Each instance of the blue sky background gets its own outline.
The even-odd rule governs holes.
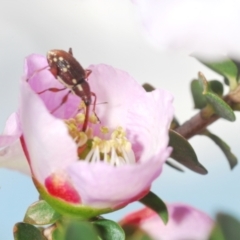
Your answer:
[[[39,1],[20,0],[16,1],[1,1],[0,16],[0,62],[1,66],[0,77],[0,131],[2,131],[7,117],[18,107],[18,85],[23,72],[24,57],[32,53],[37,53],[45,55],[49,49],[64,49],[73,48],[74,54],[85,68],[90,64],[105,63],[126,71],[141,83],[148,82],[157,87],[164,88],[172,92],[175,97],[174,105],[176,110],[176,115],[180,122],[184,122],[197,112],[193,107],[189,88],[190,80],[196,77],[198,71],[202,71],[208,79],[221,79],[221,77],[206,68],[191,57],[184,53],[160,52],[153,48],[145,39],[138,24],[130,0],[108,0],[96,1],[92,0],[66,1]],[[240,189],[239,185],[240,179],[240,167],[238,166],[231,172],[223,154],[213,142],[202,136],[197,136],[190,141],[196,152],[200,162],[208,169],[209,174],[205,176],[198,175],[188,170],[181,174],[165,165],[162,175],[153,183],[153,191],[159,195],[162,199],[168,202],[184,202],[201,209],[213,217],[219,211],[229,212],[240,219]],[[12,228],[15,223],[21,221],[28,206],[39,198],[30,178],[22,174],[4,169],[0,169],[0,239],[12,240]],[[239,136],[240,128],[239,114],[237,114],[238,121],[231,123],[224,120],[220,120],[211,126],[210,130],[224,139],[231,147],[236,156],[240,158]],[[141,207],[137,202],[123,209],[105,216],[116,221],[134,209]]]

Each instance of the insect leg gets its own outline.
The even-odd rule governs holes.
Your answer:
[[[94,97],[93,106],[93,112],[95,115],[99,123],[101,123],[101,122],[95,111],[96,104],[97,98],[96,94],[92,92],[91,91],[91,95]]]
[[[68,92],[62,99],[61,103],[55,108],[50,112],[53,113],[58,109],[67,101],[68,97],[71,92],[72,91],[68,91]]]
[[[44,90],[40,92],[37,93],[40,94],[41,94],[47,91],[56,92],[57,92],[67,89],[66,87],[60,89],[58,88],[49,88]]]

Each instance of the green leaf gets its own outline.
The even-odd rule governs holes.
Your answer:
[[[97,232],[94,228],[93,225],[87,222],[71,221],[67,226],[64,232],[63,237],[64,235],[63,240],[99,240],[99,238]]]
[[[173,149],[172,153],[170,157],[195,172],[201,174],[207,174],[207,170],[199,163],[196,155],[195,152],[192,147],[186,139],[182,136],[176,132],[170,129],[169,134],[170,139],[169,142],[169,146],[173,147]]]
[[[191,85],[191,89],[192,95],[194,102],[194,106],[196,109],[200,109],[204,108],[207,104],[207,102],[206,98],[203,94],[203,87],[200,81],[198,80],[192,80]],[[221,97],[223,94],[223,84],[220,82],[216,80],[212,80],[208,82],[210,85],[211,90],[219,96]]]
[[[179,167],[171,162],[167,160],[165,163],[167,165],[173,168],[178,171],[183,172],[185,171]]]
[[[31,224],[38,225],[44,225],[51,224],[57,221],[61,216],[61,215],[54,210],[46,201],[42,200],[39,201],[34,203],[28,208],[24,218],[24,222]]]
[[[170,128],[170,129],[174,129],[180,126],[180,125],[177,119],[174,117],[171,123]]]
[[[212,80],[208,82],[210,85],[211,90],[219,96],[221,96],[219,97],[223,96],[223,90],[224,92],[223,84],[220,82],[216,80]]]
[[[208,239],[209,240],[227,240],[223,235],[221,228],[216,224],[213,229]]]
[[[116,222],[109,220],[105,219],[102,219],[92,222],[94,227],[97,229],[99,234],[102,239],[107,240],[124,240],[125,238],[125,234],[122,228]]]
[[[166,206],[164,202],[156,195],[152,192],[150,191],[148,194],[138,201],[142,202],[141,203],[155,211],[161,218],[165,224],[168,222],[168,211]]]
[[[126,237],[125,240],[152,240],[152,238],[145,232],[141,229],[133,225],[124,224],[122,227],[123,227]]]
[[[205,96],[207,101],[213,108],[217,115],[218,115],[221,117],[230,121],[235,121],[236,118],[234,113],[230,106],[221,98],[211,90],[211,88],[207,81],[205,77],[202,73],[199,73],[199,79],[201,80],[204,87],[204,91],[203,93]]]
[[[231,148],[221,139],[217,136],[213,134],[207,130],[201,133],[201,134],[206,136],[213,140],[220,148],[223,152],[227,158],[228,161],[231,169],[232,169],[236,166],[238,162],[236,156],[231,152]]]
[[[219,224],[226,239],[233,240],[239,240],[240,236],[240,221],[235,218],[234,217],[227,214],[223,214],[221,213],[217,215],[217,223]]]
[[[145,83],[141,86],[148,92],[150,92],[155,90],[155,89],[152,85],[148,83]]]
[[[15,240],[46,240],[39,229],[32,225],[27,223],[23,223],[21,222],[16,224],[15,224],[13,232]]]
[[[207,102],[205,96],[203,94],[203,88],[199,81],[200,80],[192,80],[191,85],[191,90],[194,103],[194,107],[197,109],[201,109],[205,107],[207,104]]]
[[[213,230],[209,239],[210,240],[239,240],[240,238],[240,221],[233,217],[229,215],[220,213],[220,214],[217,215],[217,222],[216,220],[217,225]]]
[[[230,86],[230,90],[234,90],[237,86],[238,85],[237,81],[238,69],[237,65],[230,59],[228,58],[226,58],[223,60],[215,62],[210,62],[204,61],[198,58],[199,61],[211,69],[218,73],[224,77],[228,79]]]

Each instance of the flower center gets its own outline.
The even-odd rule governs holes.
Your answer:
[[[88,128],[84,133],[81,129],[85,118],[85,114],[81,112],[77,114],[74,118],[72,118],[65,120],[70,135],[76,143],[78,147],[78,155],[80,160],[84,160],[88,162],[96,162],[103,161],[115,166],[118,166],[124,164],[133,164],[136,162],[135,157],[131,144],[127,138],[125,130],[121,127],[111,130],[109,128],[98,125],[98,119],[94,114],[89,116],[89,124]],[[98,132],[98,136],[95,135],[94,132]]]

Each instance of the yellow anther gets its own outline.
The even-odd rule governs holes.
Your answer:
[[[98,119],[95,114],[91,114],[89,117],[89,121],[94,124],[98,123]]]
[[[88,139],[87,135],[83,132],[80,132],[78,135],[77,143],[78,147],[83,146],[85,143],[86,145],[86,143]]]
[[[109,129],[106,127],[102,126],[101,128],[100,126],[100,131],[104,134],[105,134],[109,133]]]
[[[85,118],[85,114],[81,113],[79,113],[76,115],[76,119],[77,123],[83,123]]]

